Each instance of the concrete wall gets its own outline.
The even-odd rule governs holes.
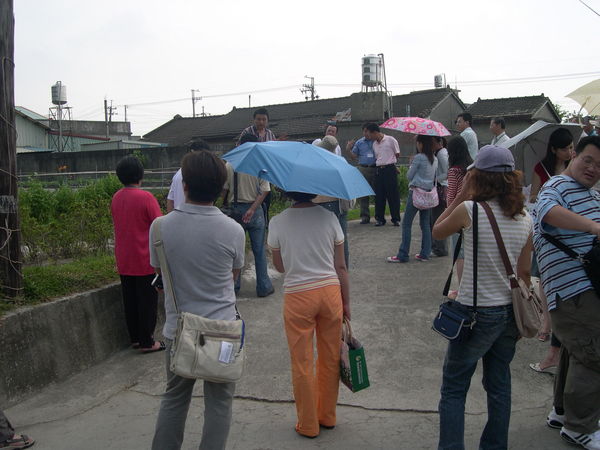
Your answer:
[[[474,120],[473,128],[477,135],[480,147],[489,144],[493,137],[489,129],[490,120],[486,120],[482,121],[478,120]],[[509,137],[512,137],[518,134],[533,124],[537,120],[519,119],[515,119],[505,118],[506,122],[506,132]]]
[[[23,175],[35,173],[57,173],[59,167],[67,166],[66,172],[109,171],[113,171],[117,163],[123,156],[133,153],[134,149],[115,150],[50,153],[25,153],[17,155],[17,170],[19,175]],[[179,147],[169,147],[143,148],[139,150],[145,158],[145,168],[152,169],[179,167],[182,158],[189,149],[184,146]],[[211,145],[212,149],[219,154],[231,148],[217,145]]]
[[[64,379],[73,374],[95,364],[129,345],[129,338],[126,330],[119,283],[110,286],[67,297],[53,302],[20,310],[0,318],[0,364],[2,375],[0,379],[0,405],[5,405],[53,382]]]

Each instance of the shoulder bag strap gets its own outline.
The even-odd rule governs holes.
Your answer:
[[[487,202],[482,202],[481,204],[485,211],[487,215],[495,237],[496,241],[500,254],[502,260],[510,283],[511,289],[518,287],[517,277],[516,276],[513,268],[510,262],[498,225],[493,212]]]
[[[452,279],[453,274],[453,270],[459,254],[462,243],[463,235],[462,231],[461,231],[455,248],[453,258],[453,262],[450,273],[445,284],[443,292],[443,296],[446,297],[448,294]]]
[[[177,312],[179,315],[179,309],[176,300],[175,292],[174,292],[171,274],[166,258],[162,236],[161,227],[164,216],[155,219],[153,230],[152,241],[158,255],[160,264],[161,274],[164,279],[167,280],[166,287],[172,298]]]
[[[477,314],[477,279],[478,257],[478,204],[474,200],[473,205],[472,215],[473,241],[473,301],[474,313]]]
[[[542,236],[556,247],[561,250],[565,253],[570,257],[574,259],[580,260],[582,256],[574,251],[558,239],[551,235],[547,233],[543,233]]]

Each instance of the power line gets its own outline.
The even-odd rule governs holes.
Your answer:
[[[584,2],[585,1],[579,0],[580,4],[581,3],[589,9],[595,14],[598,16],[600,16],[600,14],[597,12],[591,7]]]

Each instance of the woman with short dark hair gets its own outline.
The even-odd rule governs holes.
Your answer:
[[[477,153],[473,169],[468,173],[462,190],[434,225],[433,234],[434,238],[444,238],[463,229],[465,256],[465,266],[457,298],[458,308],[473,313],[474,274],[473,267],[474,238],[472,225],[475,201],[479,204],[477,217],[477,314],[468,340],[450,340],[443,366],[443,379],[439,404],[440,426],[439,449],[464,449],[465,400],[479,359],[483,360],[483,385],[487,394],[488,420],[480,440],[479,448],[507,449],[508,445],[508,434],[511,409],[511,387],[510,364],[513,358],[519,334],[514,317],[510,284],[491,225],[481,203],[487,202],[498,224],[511,265],[516,268],[516,274],[529,286],[532,242],[531,229],[532,221],[524,206],[520,172],[515,170],[513,157],[509,150],[502,147],[487,145]]]
[[[342,315],[350,320],[349,286],[344,254],[344,236],[337,218],[334,213],[313,203],[314,194],[287,192],[288,196],[293,199],[293,205],[271,219],[268,237],[268,245],[272,250],[273,264],[278,271],[284,274],[284,321],[291,361],[293,390],[297,413],[296,433],[311,438],[319,435],[320,427],[333,428],[336,424],[336,406],[339,388],[340,370],[340,343],[342,327]],[[316,378],[313,345],[315,333],[318,358],[316,364]]]
[[[179,310],[211,319],[236,320],[236,299],[234,291],[234,279],[238,277],[244,262],[245,232],[239,224],[222,213],[213,203],[221,193],[227,177],[224,162],[210,152],[204,150],[185,154],[181,164],[185,202],[159,221],[165,256],[173,285],[168,289],[169,277],[165,277],[165,324],[163,330],[167,348],[166,368],[167,372],[167,386],[161,402],[152,446],[153,450],[180,449],[184,438],[185,425],[196,379],[182,378],[170,371],[170,352],[176,332],[178,313],[175,307],[171,292],[175,293]],[[235,383],[217,383],[204,380],[203,384],[204,402],[204,424],[199,449],[204,450],[225,450],[232,417],[232,408]],[[161,272],[160,261],[154,245],[151,251],[151,265]],[[151,235],[158,223],[154,222],[151,229]]]
[[[162,214],[156,198],[150,193],[140,189],[144,173],[143,165],[136,156],[129,155],[121,159],[116,166],[116,175],[124,186],[114,195],[111,204],[111,211],[114,227],[115,241],[114,248],[117,267],[121,281],[125,317],[132,347],[138,348],[145,353],[164,350],[164,343],[154,340],[153,334],[156,324],[158,295],[151,283],[154,276],[154,270],[150,265],[148,232],[153,221]]]

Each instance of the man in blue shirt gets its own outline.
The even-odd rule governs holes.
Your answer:
[[[570,443],[580,445],[587,449],[600,449],[600,298],[579,261],[570,257],[542,235],[548,233],[579,254],[586,254],[591,248],[595,237],[600,239],[600,194],[591,188],[600,180],[600,136],[582,138],[575,149],[576,155],[563,173],[550,179],[541,190],[533,213],[534,221],[534,242],[544,291],[547,296],[553,331],[562,343],[561,354],[554,392],[554,406],[547,419],[548,426],[561,429],[560,436]]]
[[[346,146],[347,151],[350,151],[354,160],[358,159],[358,169],[375,191],[375,186],[376,160],[373,148],[373,141],[366,138],[366,124],[364,124],[362,129],[363,133],[363,137],[357,140],[349,141]],[[359,198],[360,208],[361,224],[368,224],[370,221],[369,196]]]

